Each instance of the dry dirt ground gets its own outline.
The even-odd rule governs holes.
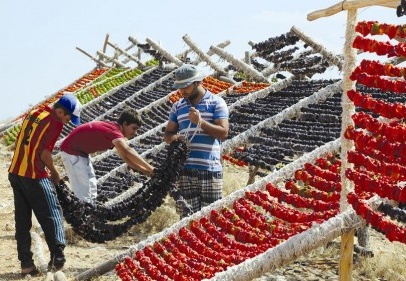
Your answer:
[[[175,213],[173,202],[169,199],[162,206],[155,211],[145,223],[133,227],[129,232],[113,241],[101,244],[91,243],[84,240],[68,230],[67,231],[68,244],[65,250],[67,261],[63,272],[69,280],[80,274],[108,260],[114,259],[118,254],[125,253],[129,246],[133,245],[150,235],[158,232],[178,221],[179,217]],[[20,265],[17,259],[16,246],[14,235],[14,211],[12,191],[7,178],[7,166],[10,161],[12,152],[0,143],[0,270],[0,281],[9,280],[21,280],[20,273]],[[406,275],[406,245],[399,243],[390,243],[381,234],[371,231],[371,247],[374,253],[374,258],[361,258],[354,266],[353,275],[355,280],[385,280],[390,281],[403,280]],[[285,266],[293,270],[299,277],[303,271],[310,269],[322,271],[328,269],[333,272],[337,272],[337,264],[339,257],[339,239],[332,250],[326,251],[317,250],[295,262]],[[224,183],[226,194],[245,185],[248,178],[247,169],[242,170],[226,163]],[[118,280],[113,271],[92,280]],[[42,237],[42,243],[45,262],[48,263],[49,253]],[[37,280],[49,280],[49,275],[44,274],[34,278],[26,277],[26,279]],[[311,279],[298,277],[298,280],[326,280],[315,277]],[[260,280],[280,280],[273,277],[267,277]],[[332,280],[338,280],[338,275],[334,276]],[[295,278],[282,280],[296,280]]]

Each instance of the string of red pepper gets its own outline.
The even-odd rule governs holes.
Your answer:
[[[365,167],[369,171],[374,172],[372,173],[383,175],[390,178],[391,180],[404,181],[406,180],[406,167],[398,164],[399,163],[391,163],[379,160],[379,158],[370,157],[362,153],[355,151],[348,151],[347,158],[348,162],[353,163],[355,167]]]
[[[364,36],[371,35],[386,35],[391,39],[392,39],[396,37],[402,38],[406,38],[406,25],[397,25],[382,23],[380,23],[376,21],[360,21],[362,22],[358,22],[355,28],[355,31],[360,33]]]
[[[398,225],[394,223],[390,220],[385,218],[385,215],[373,210],[370,206],[355,193],[350,192],[347,197],[348,201],[356,212],[358,214],[369,224],[371,225],[377,230],[382,233],[391,241],[396,241],[406,243],[406,228]]]
[[[379,160],[391,163],[398,163],[401,165],[406,165],[406,144],[400,143],[393,143],[387,140],[385,136],[379,136],[379,139],[362,131],[358,131],[353,128],[355,127],[349,126],[344,133],[344,137],[348,139],[353,140],[356,150],[374,158],[378,157]]]
[[[285,202],[295,207],[300,208],[304,208],[311,209],[317,212],[330,210],[332,209],[339,210],[339,201],[331,202],[327,202],[321,201],[314,199],[304,198],[296,194],[290,194],[281,190],[273,185],[269,183],[265,186],[270,195],[278,199],[279,202]]]
[[[319,223],[335,215],[338,211],[338,203],[317,201],[280,191],[273,184],[268,184],[265,191],[247,192],[245,196],[233,202],[232,208],[225,208],[218,210],[212,210],[208,216],[190,222],[188,227],[182,227],[177,234],[173,233],[149,246],[135,252],[133,257],[127,257],[116,266],[116,274],[123,280],[200,280],[213,277],[216,272],[224,271],[227,267],[235,265],[260,254],[284,241],[290,237],[306,230],[311,227],[314,222]],[[338,177],[329,169],[339,163],[332,157],[327,159],[317,159],[318,163],[322,164],[325,168],[315,167],[307,163],[305,167],[317,175],[332,179]],[[300,211],[294,208],[278,202],[278,200],[312,210],[311,212]],[[259,211],[259,206],[263,207],[263,211]],[[330,204],[330,208],[326,207]]]
[[[385,55],[388,57],[406,57],[406,43],[400,42],[396,45],[392,45],[389,41],[385,42],[381,41],[377,41],[373,39],[367,38],[360,36],[356,36],[353,42],[352,46],[357,49],[367,52],[375,53],[378,55]]]
[[[345,170],[345,174],[348,179],[354,182],[354,191],[348,194],[347,199],[358,215],[364,218],[375,229],[385,234],[390,241],[398,241],[406,244],[406,228],[399,225],[394,221],[385,218],[385,214],[373,210],[365,200],[370,198],[375,194],[383,198],[387,198],[402,203],[406,202],[406,190],[399,182],[406,178],[406,155],[403,135],[405,131],[402,123],[398,120],[387,123],[381,122],[365,112],[359,112],[351,116],[357,129],[352,126],[347,126],[344,137],[353,141],[355,146],[355,151],[349,151],[347,155],[348,161],[354,164],[354,168]],[[405,68],[368,60],[364,60],[355,69],[349,78],[363,85],[397,93],[404,93],[406,89],[406,84],[404,80],[406,72]],[[390,103],[375,99],[370,95],[365,95],[354,90],[349,90],[346,95],[352,100],[355,106],[368,110],[383,117],[403,119],[406,115],[405,105],[398,103]],[[379,55],[406,57],[406,44],[401,42],[393,46],[390,42],[380,42],[373,39],[357,36],[353,43],[353,47],[367,52],[374,52]],[[394,26],[370,21],[358,23],[355,30],[364,36],[371,35],[381,35],[385,34],[391,39],[396,37],[405,38],[405,25]],[[381,76],[401,78],[400,80],[389,79]]]
[[[383,136],[389,141],[394,142],[406,142],[406,127],[398,121],[394,121],[388,124],[381,122],[377,119],[373,117],[369,114],[364,112],[356,112],[352,117],[354,124],[358,127],[369,131],[373,135],[378,137]]]
[[[326,192],[315,189],[309,185],[301,186],[295,181],[293,180],[288,180],[285,184],[285,188],[290,191],[291,194],[297,194],[303,197],[308,198],[312,198],[316,200],[320,200],[326,202],[335,202],[339,200],[340,198],[340,192]]]
[[[370,94],[363,94],[355,90],[348,90],[347,95],[354,105],[371,111],[374,113],[378,114],[383,117],[393,119],[391,118],[396,118],[400,119],[406,116],[406,106],[403,104],[398,102],[394,103],[387,102],[373,98]]]

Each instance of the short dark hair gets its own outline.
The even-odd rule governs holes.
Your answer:
[[[120,115],[117,121],[120,125],[123,125],[124,122],[127,122],[127,124],[135,124],[139,126],[137,127],[141,127],[143,123],[140,115],[135,109],[126,107]]]
[[[55,110],[59,108],[63,110],[66,116],[67,115],[71,115],[72,113],[64,107],[61,103],[57,102],[53,104],[53,109]]]

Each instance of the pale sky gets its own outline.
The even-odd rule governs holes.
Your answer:
[[[0,0],[0,10],[2,14],[0,18],[0,83],[1,87],[0,120],[5,120],[16,117],[34,105],[63,88],[94,68],[97,64],[76,49],[78,47],[95,56],[97,51],[102,49],[105,37],[109,34],[110,41],[123,49],[131,44],[128,39],[130,35],[144,44],[147,37],[158,43],[173,55],[183,53],[188,47],[181,37],[187,34],[205,52],[212,46],[230,39],[231,44],[224,50],[238,58],[243,58],[246,51],[254,52],[247,42],[260,42],[287,32],[294,25],[334,53],[341,53],[345,39],[346,13],[342,12],[333,16],[312,21],[306,19],[308,13],[334,5],[340,1],[322,0],[312,0],[300,1],[296,0],[274,1],[255,0],[245,1],[240,0],[226,1],[213,0],[197,1],[173,0],[147,0],[143,1],[125,0],[106,1],[84,0],[54,1],[48,0]],[[380,22],[395,24],[405,23],[406,16],[398,18],[395,9],[374,6],[358,10],[358,20],[376,20]]]

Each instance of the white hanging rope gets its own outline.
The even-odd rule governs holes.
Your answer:
[[[199,111],[197,109],[198,116],[199,119],[197,124],[195,128],[191,128],[192,122],[190,122],[188,127],[185,131],[184,133],[185,137],[188,142],[192,142],[192,141],[195,136],[197,132],[201,130],[201,127],[202,119]],[[188,135],[191,130],[193,133],[191,137],[190,136],[190,139]]]
[[[124,100],[119,103],[109,110],[107,111],[95,118],[95,120],[99,120],[103,119],[106,115],[110,114],[116,110],[118,108],[124,107],[126,104],[126,102],[146,92],[152,91],[155,87],[161,84],[165,81],[173,77],[173,73],[170,73],[160,78],[146,87],[140,90]],[[139,80],[143,79],[144,75],[146,75],[150,73],[158,67],[155,67],[145,72],[131,80],[121,85],[117,91],[121,88],[133,83],[134,83],[135,80]]]

